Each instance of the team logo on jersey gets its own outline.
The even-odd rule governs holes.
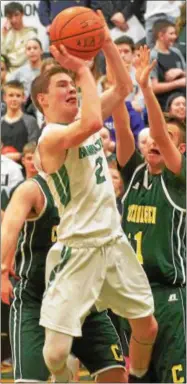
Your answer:
[[[169,302],[179,301],[178,300],[178,299],[176,295],[177,294],[170,294],[168,301]]]
[[[138,189],[140,185],[140,183],[138,181],[136,184],[132,186],[132,189],[138,190]]]

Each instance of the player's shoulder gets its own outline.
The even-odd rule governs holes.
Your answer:
[[[40,189],[36,182],[31,178],[32,179],[28,179],[19,184],[14,193],[14,195],[24,198],[27,200],[30,198],[37,197],[38,194],[40,194]]]

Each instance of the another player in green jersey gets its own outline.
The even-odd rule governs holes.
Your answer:
[[[152,288],[155,305],[155,316],[159,325],[159,330],[150,365],[148,383],[158,383],[185,382],[185,290],[186,278],[185,274],[186,264],[185,227],[185,207],[186,181],[185,172],[186,164],[184,154],[186,148],[185,139],[185,129],[181,122],[172,117],[165,119],[148,80],[150,72],[154,65],[149,63],[149,50],[145,47],[140,47],[140,57],[136,63],[136,78],[141,87],[147,108],[150,127],[150,132],[144,152],[145,163],[136,151],[131,132],[127,128],[123,106],[115,111],[114,118],[118,138],[122,133],[125,137],[124,141],[117,142],[117,157],[123,179],[125,183],[126,190],[123,200],[123,209],[122,226],[132,245],[139,261],[144,268]],[[140,378],[136,382],[142,382]]]

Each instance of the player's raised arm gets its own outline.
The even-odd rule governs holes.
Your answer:
[[[116,153],[118,162],[121,167],[124,167],[127,162],[132,155],[135,149],[135,143],[133,135],[130,126],[130,121],[129,114],[125,105],[124,100],[123,100],[119,102],[118,106],[114,109],[112,114],[114,122],[116,133]],[[107,62],[107,76],[108,80],[112,83],[114,83],[114,74],[110,65]]]
[[[101,97],[102,115],[104,119],[111,115],[113,110],[118,104],[122,100],[124,100],[127,95],[131,92],[133,87],[131,79],[127,70],[125,67],[118,50],[111,37],[110,32],[101,11],[99,9],[97,12],[102,19],[105,24],[105,41],[102,48],[104,54],[107,62],[110,67],[114,75],[114,84],[112,88],[104,92]]]
[[[156,63],[155,59],[150,65],[150,50],[145,46],[140,48],[140,56],[136,60],[135,67],[136,65],[136,79],[140,86],[142,90],[144,96],[145,102],[147,108],[150,131],[151,136],[155,141],[164,159],[166,167],[176,174],[180,173],[182,161],[181,153],[170,136],[166,122],[163,114],[155,95],[149,82],[149,75],[153,68]]]

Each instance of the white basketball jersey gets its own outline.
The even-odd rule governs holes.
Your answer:
[[[61,168],[55,173],[48,175],[42,171],[40,174],[46,179],[55,201],[58,207],[61,219],[58,231],[58,240],[69,242],[73,246],[87,244],[91,246],[96,246],[101,245],[122,234],[120,219],[116,204],[116,200],[112,181],[102,146],[102,142],[99,133],[96,133],[82,143],[77,147],[69,149],[65,160]],[[55,126],[49,123],[48,128],[51,126]],[[40,141],[42,140],[42,134]]]

